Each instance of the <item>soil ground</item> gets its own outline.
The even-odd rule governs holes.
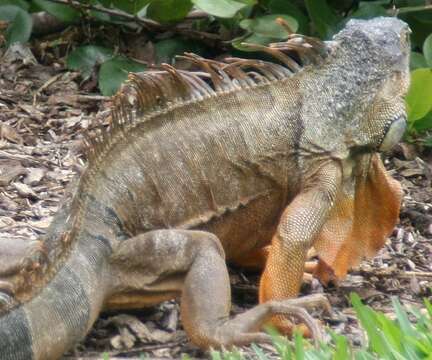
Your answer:
[[[83,134],[101,124],[107,124],[111,99],[95,93],[95,78],[81,84],[79,74],[66,71],[63,64],[53,61],[44,61],[50,65],[35,64],[30,56],[24,56],[24,60],[14,60],[14,54],[9,60],[0,62],[0,241],[5,238],[24,238],[30,241],[44,233],[57,209],[67,184],[85,164],[83,153]],[[400,221],[386,245],[373,260],[365,261],[336,286],[324,288],[315,280],[303,287],[302,294],[325,292],[334,308],[331,315],[315,314],[326,325],[338,333],[347,335],[355,346],[365,341],[348,300],[350,292],[356,291],[365,302],[378,310],[391,315],[391,298],[396,295],[404,305],[420,307],[424,296],[432,300],[432,156],[424,152],[420,154],[413,145],[400,144],[385,162],[392,175],[402,183],[404,195]],[[171,301],[154,308],[131,312],[103,313],[84,340],[66,355],[63,359],[111,358],[177,358],[187,353],[192,358],[204,358],[209,356],[189,343],[179,320],[179,307],[177,302]],[[256,303],[258,274],[246,273],[240,269],[231,269],[231,283],[233,291],[233,314],[242,312]],[[265,345],[265,351],[271,356],[273,347]],[[244,353],[251,354],[250,348],[243,348]]]

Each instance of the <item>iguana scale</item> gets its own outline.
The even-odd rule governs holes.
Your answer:
[[[0,246],[2,259],[0,291],[0,351],[2,360],[56,359],[85,335],[103,308],[139,308],[177,297],[181,298],[181,316],[184,328],[192,341],[202,348],[238,345],[269,340],[269,336],[259,331],[262,324],[270,320],[283,328],[286,316],[294,316],[311,328],[312,335],[318,336],[319,329],[303,307],[324,300],[321,296],[296,298],[302,278],[307,251],[313,246],[321,257],[317,273],[323,280],[332,272],[340,278],[364,256],[372,255],[381,247],[397,221],[401,196],[400,185],[387,174],[377,152],[390,148],[402,135],[405,125],[404,95],[408,86],[409,29],[406,24],[394,18],[377,18],[369,21],[352,20],[331,41],[325,42],[302,36],[291,36],[289,41],[261,48],[275,56],[278,64],[259,60],[229,59],[222,63],[186,54],[201,70],[188,72],[164,64],[162,69],[131,75],[129,82],[116,97],[110,129],[102,131],[89,145],[89,165],[76,184],[70,187],[63,205],[43,239],[29,245],[4,240]],[[226,260],[235,263],[261,262],[265,252],[268,256],[260,284],[260,305],[234,318],[229,317],[230,291]]]

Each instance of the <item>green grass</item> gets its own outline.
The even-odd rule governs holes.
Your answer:
[[[329,331],[331,341],[326,344],[322,343],[318,348],[313,346],[309,340],[303,339],[301,335],[295,334],[294,339],[290,341],[283,337],[271,332],[274,346],[281,360],[344,360],[348,359],[363,360],[375,359],[396,360],[417,360],[432,359],[432,306],[428,299],[424,301],[425,309],[422,313],[419,309],[403,307],[395,297],[392,301],[395,314],[394,320],[362,303],[357,294],[351,294],[351,301],[368,341],[366,346],[361,348],[352,348],[346,337]],[[237,350],[229,352],[218,352],[214,350],[211,354],[212,360],[242,360],[247,358]],[[258,346],[252,345],[255,359],[266,360],[271,359]]]

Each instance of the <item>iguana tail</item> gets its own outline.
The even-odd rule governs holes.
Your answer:
[[[0,317],[0,359],[5,360],[39,360],[57,359],[61,357],[63,353],[78,341],[83,338],[97,317],[102,307],[108,286],[108,278],[109,274],[107,260],[111,250],[107,242],[87,234],[76,242],[69,256],[46,285],[33,297],[28,301],[22,303]]]

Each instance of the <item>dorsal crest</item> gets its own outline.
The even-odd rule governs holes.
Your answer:
[[[220,61],[206,59],[191,53],[187,53],[177,57],[189,61],[196,67],[196,71],[181,70],[167,64],[162,64],[159,68],[139,73],[131,73],[126,83],[114,98],[110,127],[101,129],[96,137],[86,139],[87,147],[87,155],[90,166],[110,147],[114,139],[119,132],[124,133],[128,129],[161,113],[192,102],[197,102],[212,96],[254,87],[291,77],[304,67],[310,65],[317,65],[327,56],[328,48],[325,43],[318,39],[296,34],[291,34],[286,42],[274,43],[268,46],[248,44],[244,44],[248,49],[264,52],[276,59],[279,63],[253,59],[247,59],[230,57]]]

